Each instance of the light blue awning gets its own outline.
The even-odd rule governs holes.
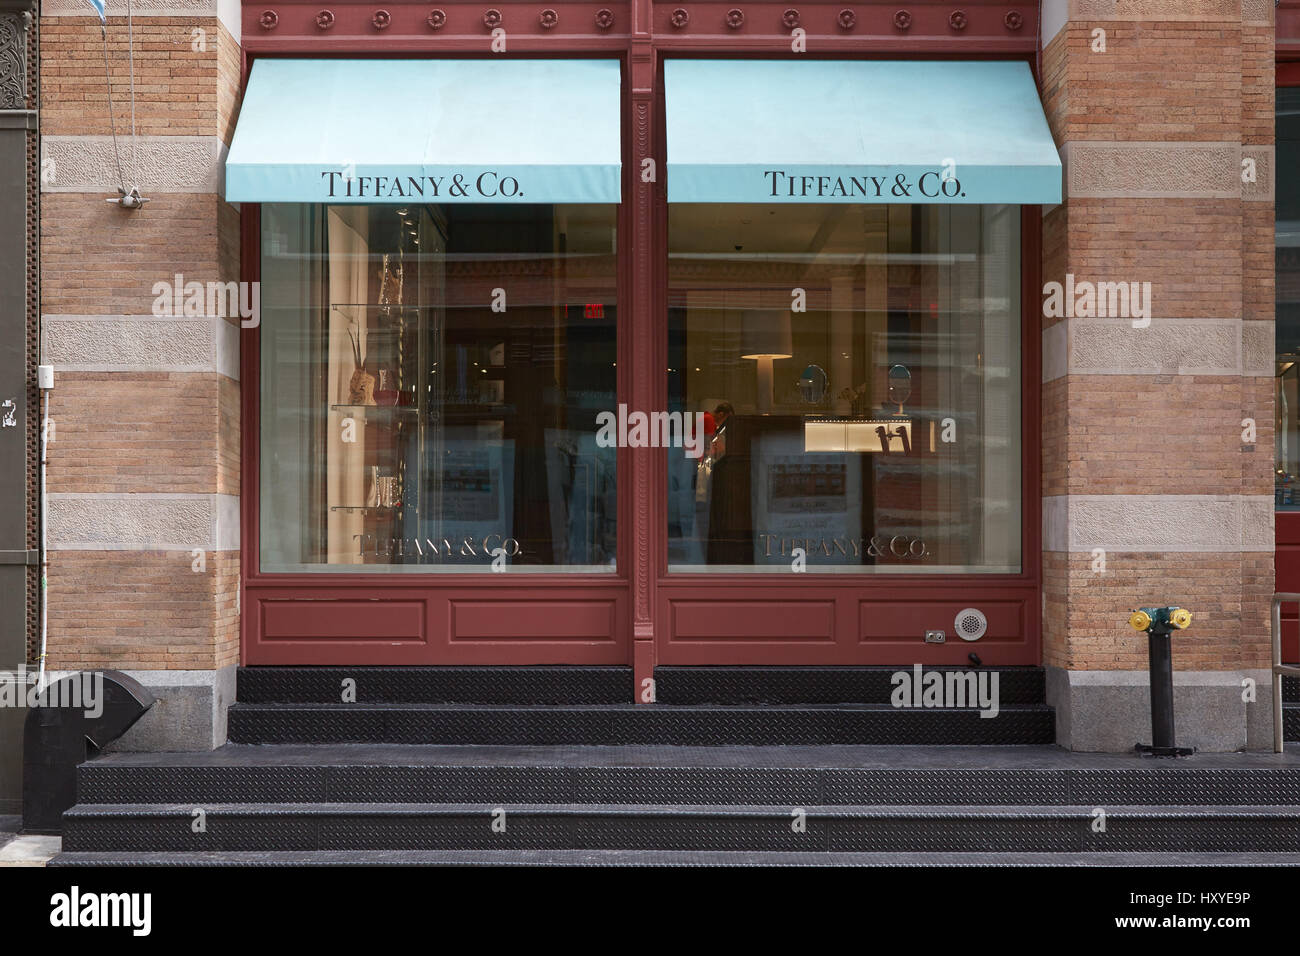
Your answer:
[[[1028,64],[1018,61],[677,60],[665,62],[668,198],[670,202],[796,202],[1053,204],[1061,202],[1062,168]]]
[[[616,60],[420,60],[258,59],[253,67],[226,165],[226,198],[233,202],[405,203],[410,202],[616,203],[620,201],[620,67]]]

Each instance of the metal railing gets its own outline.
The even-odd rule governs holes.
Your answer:
[[[1271,605],[1272,668],[1273,682],[1273,715],[1274,751],[1281,754],[1284,749],[1282,682],[1283,676],[1300,677],[1300,666],[1290,666],[1282,664],[1281,655],[1281,617],[1280,608],[1282,603],[1300,603],[1300,593],[1274,593]]]

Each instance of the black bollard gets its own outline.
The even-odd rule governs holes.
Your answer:
[[[1149,673],[1152,737],[1151,745],[1138,744],[1134,747],[1137,752],[1155,756],[1186,756],[1194,753],[1194,749],[1176,747],[1175,742],[1171,631],[1187,627],[1192,617],[1180,607],[1146,608],[1134,613],[1129,622],[1136,629],[1145,629],[1148,634]]]
[[[1168,632],[1153,628],[1149,633],[1149,666],[1152,734],[1152,750],[1159,751],[1174,749],[1175,733],[1173,699],[1171,639]]]

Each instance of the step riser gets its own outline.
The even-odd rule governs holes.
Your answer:
[[[663,704],[824,704],[845,703],[888,704],[897,686],[894,676],[901,671],[911,675],[912,667],[901,665],[885,667],[694,667],[664,666],[655,669],[656,700]],[[1042,705],[1046,700],[1045,671],[1036,667],[982,668],[986,673],[997,673],[999,698],[1003,705]],[[980,673],[969,668],[925,667],[924,672]]]
[[[719,816],[663,817],[582,815],[565,817],[507,812],[505,833],[493,833],[488,810],[476,814],[425,816],[208,816],[206,834],[192,833],[190,817],[71,821],[63,842],[64,852],[94,851],[349,850],[452,850],[570,849],[685,850],[812,850],[826,852],[1092,852],[1300,852],[1300,819],[1264,820],[1218,816],[1124,819],[1110,815],[1105,833],[1093,833],[1091,817],[1012,819],[961,818],[821,819],[808,815],[805,832],[793,832],[789,814],[740,818]]]
[[[1300,741],[1300,678],[1284,676],[1282,680],[1283,688],[1283,741]]]
[[[342,703],[345,679],[354,682],[357,703],[592,704],[625,704],[636,700],[632,669],[624,667],[282,667],[240,668],[236,698],[243,703]],[[668,704],[781,704],[888,703],[896,685],[894,675],[901,671],[912,673],[910,665],[879,667],[660,667],[655,670],[656,700]],[[1045,671],[1036,667],[984,668],[998,675],[1000,700],[1005,705],[1045,703]],[[973,673],[968,667],[926,667],[925,671]]]
[[[1048,709],[1003,709],[996,718],[984,718],[976,711],[939,710],[819,711],[773,712],[715,710],[703,713],[655,709],[607,711],[400,711],[335,709],[327,711],[294,710],[290,707],[243,709],[237,705],[229,710],[229,738],[232,743],[400,743],[425,744],[580,745],[667,744],[683,746],[865,744],[980,745],[1047,744],[1055,742],[1054,713]]]
[[[343,703],[344,680],[355,681],[356,701],[380,703],[557,704],[625,704],[634,700],[634,682],[631,667],[366,667],[306,667],[240,668],[237,674],[237,700],[244,703]]]
[[[1129,770],[994,770],[754,769],[735,768],[351,766],[343,767],[189,767],[115,768],[89,764],[79,769],[79,803],[177,803],[195,806],[248,803],[644,804],[724,805],[960,805],[985,806],[1250,805],[1273,806],[1300,805],[1300,770],[1133,769]]]

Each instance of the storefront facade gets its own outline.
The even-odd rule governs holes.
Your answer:
[[[80,8],[42,15],[45,153],[58,170],[43,188],[42,336],[61,379],[52,397],[49,662],[58,669],[118,666],[169,692],[192,719],[139,745],[194,747],[222,742],[235,665],[616,665],[632,667],[638,703],[653,703],[656,666],[1043,666],[1064,746],[1123,750],[1145,707],[1145,644],[1123,626],[1129,607],[1180,603],[1199,615],[1176,656],[1192,734],[1211,750],[1267,745],[1268,600],[1273,588],[1273,5],[1201,3],[1193,14],[1161,4],[687,4],[677,3],[266,5],[136,18],[180,51],[137,49],[137,72],[159,81],[139,94],[146,208],[134,213],[103,203],[103,117],[72,104],[97,81],[70,57],[99,30]],[[256,316],[209,293],[228,283],[258,283]],[[115,259],[101,266],[69,255],[68,222]],[[1258,681],[1259,707],[1242,702],[1242,679]],[[187,310],[188,282],[199,282],[201,309]]]
[[[618,119],[632,114],[620,59],[255,62],[226,173],[234,198],[306,195],[351,202],[245,204],[245,247],[260,248],[262,323],[244,332],[245,486],[260,490],[244,513],[245,582],[244,661],[269,664],[632,664],[639,653],[646,680],[656,664],[847,664],[964,663],[972,648],[953,631],[959,612],[978,605],[990,623],[979,652],[991,664],[1034,664],[1038,656],[1033,527],[1036,479],[1019,439],[1035,433],[1036,355],[1019,355],[1037,281],[1033,255],[1041,219],[1001,200],[1027,195],[1017,178],[1040,173],[1039,194],[1059,198],[1060,169],[1026,62],[683,58],[653,51],[656,145],[645,155],[619,156],[632,133]],[[421,143],[463,143],[487,127],[511,131],[506,143],[475,146],[486,166],[435,154],[432,166],[400,165],[381,133],[412,105],[373,107],[366,130],[330,129],[321,141],[382,144],[346,181],[342,156],[285,155],[283,144],[311,141],[318,116],[292,130],[296,88],[347,90],[329,115],[353,117],[388,90],[484,89],[528,104],[545,136],[531,140],[527,115],[484,109],[413,137]],[[875,160],[831,134],[857,128],[862,92],[848,106],[825,101],[866,89],[909,103],[861,134],[887,142],[909,136],[908,111],[944,116],[952,164]],[[1027,130],[1003,128],[980,104],[1000,90],[1034,121]],[[1008,172],[976,153],[1003,138],[1032,137]],[[649,248],[642,246],[621,196],[649,192]],[[732,102],[743,123],[711,133],[718,102]],[[372,372],[395,383],[366,397],[350,387]],[[512,203],[519,192],[527,199],[593,197],[605,202]],[[813,163],[798,174],[781,168],[803,152]],[[953,641],[925,644],[927,629]]]

